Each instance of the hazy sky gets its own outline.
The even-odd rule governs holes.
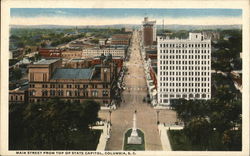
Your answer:
[[[145,16],[148,16],[150,20],[156,20],[158,24],[162,24],[163,18],[165,25],[169,24],[198,25],[217,25],[242,24],[242,9],[140,9],[132,8],[134,9],[102,8],[83,8],[85,9],[79,8],[11,8],[11,24],[30,25],[46,24],[61,25],[97,25],[120,24],[141,24],[141,22]]]

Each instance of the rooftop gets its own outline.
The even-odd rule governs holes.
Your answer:
[[[146,50],[146,53],[151,54],[157,54],[157,50]]]
[[[89,68],[84,69],[80,68],[82,69],[71,69],[73,68],[68,69],[62,68],[58,68],[58,70],[57,68],[53,74],[52,79],[80,79],[91,79],[93,73],[93,69]]]
[[[34,64],[43,64],[48,65],[46,64],[51,64],[58,61],[59,60],[61,59],[43,59],[37,62],[34,62]]]
[[[86,60],[84,59],[74,59],[70,60],[70,62],[81,62]]]

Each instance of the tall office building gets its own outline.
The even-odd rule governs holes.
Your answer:
[[[149,46],[153,44],[154,41],[156,41],[156,21],[150,21],[149,22],[148,17],[145,17],[143,22],[142,23],[143,28],[142,26],[143,31],[142,36],[143,34],[143,41],[145,46]]]
[[[158,71],[157,75],[158,87],[158,105],[170,105],[170,99],[177,99],[181,98],[190,99],[211,99],[211,40],[206,38],[200,33],[189,33],[189,39],[170,39],[169,37],[165,37],[159,36],[157,42],[157,65]]]

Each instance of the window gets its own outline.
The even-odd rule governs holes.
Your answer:
[[[72,91],[66,91],[66,95],[68,96],[72,96]]]
[[[88,88],[88,85],[84,84],[83,87],[83,88],[87,89],[85,88]]]
[[[92,84],[92,88],[97,88],[97,85],[96,84]]]
[[[50,90],[50,96],[55,96],[55,90]]]
[[[80,93],[77,89],[75,92],[75,96],[79,96],[80,94]]]
[[[84,91],[83,94],[83,96],[88,97],[88,91]]]
[[[108,91],[107,90],[103,90],[103,93],[102,91],[103,96],[108,96]]]
[[[71,84],[67,84],[67,88],[72,88],[72,85]]]
[[[95,97],[99,96],[98,95],[98,91],[97,90],[93,90],[92,92],[92,96]]]
[[[103,88],[108,88],[110,86],[107,84],[103,84]]]
[[[29,87],[31,88],[35,88],[35,84],[30,84]]]
[[[42,96],[48,96],[48,91],[46,90],[42,90]]]
[[[78,84],[74,86],[76,87],[74,88],[80,88],[80,85]]]

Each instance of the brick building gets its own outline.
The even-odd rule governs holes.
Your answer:
[[[131,34],[114,34],[116,35],[112,35],[111,45],[127,45],[128,46],[130,44]]]
[[[20,104],[27,103],[28,101],[28,85],[23,85],[25,86],[22,86],[13,90],[10,90],[9,93],[9,104]]]
[[[53,48],[40,48],[39,50],[39,54],[44,58],[60,58],[61,56],[62,50],[61,49]]]
[[[62,68],[62,62],[60,59],[42,60],[33,64],[29,66],[29,102],[37,102],[46,100],[53,97],[58,97],[65,100],[73,101],[77,101],[81,102],[88,99],[93,100],[99,102],[103,106],[107,106],[111,103],[116,90],[116,85],[117,73],[116,66],[111,60],[110,56],[107,56],[100,64],[93,67],[87,68]]]
[[[143,22],[142,23],[142,35],[144,46],[150,46],[154,44],[155,41],[156,43],[156,21],[150,21],[149,22],[148,17],[145,17]]]

